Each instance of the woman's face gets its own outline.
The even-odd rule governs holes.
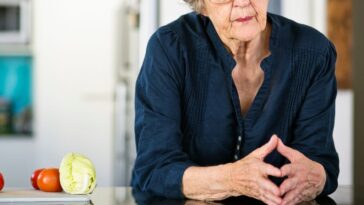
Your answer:
[[[223,0],[228,3],[215,3],[222,0],[203,0],[204,2],[204,9],[202,13],[210,18],[214,25],[220,37],[237,40],[244,41],[249,41],[253,39],[261,33],[265,29],[267,20],[267,9],[269,1],[270,0]]]

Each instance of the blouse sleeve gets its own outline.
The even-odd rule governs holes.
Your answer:
[[[323,165],[325,169],[327,177],[322,195],[327,195],[335,191],[338,185],[337,181],[339,172],[339,159],[334,145],[333,136],[333,132],[335,113],[335,102],[337,91],[335,72],[336,52],[334,47],[330,42],[327,50],[319,62],[319,66],[304,101],[294,126],[294,137],[291,146],[304,154],[309,158]]]
[[[137,154],[134,169],[134,179],[139,189],[156,195],[171,198],[184,198],[181,189],[183,172],[190,166],[194,164],[183,150],[182,142],[183,138],[181,130],[181,95],[183,80],[181,72],[181,54],[176,37],[172,38],[171,35],[166,35],[156,32],[149,41],[144,61],[136,83],[135,115],[135,127]]]

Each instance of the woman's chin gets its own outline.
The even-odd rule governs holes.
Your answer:
[[[236,39],[242,41],[250,41],[257,37],[262,31],[262,30],[258,24],[252,24],[248,26],[240,23],[238,24],[233,24],[232,28],[230,31],[231,36]]]
[[[242,33],[244,34],[233,35],[233,38],[240,41],[245,42],[251,41],[255,38],[257,37],[257,33]]]

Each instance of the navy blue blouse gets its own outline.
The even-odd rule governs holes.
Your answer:
[[[332,138],[335,112],[335,100],[337,91],[335,75],[336,52],[331,42],[323,35],[309,27],[276,15],[268,14],[268,20],[272,27],[270,42],[271,55],[262,61],[261,66],[264,72],[264,81],[245,117],[241,115],[238,93],[232,79],[231,73],[236,63],[219,38],[211,22],[207,17],[194,13],[190,13],[161,28],[150,39],[143,64],[136,83],[135,117],[135,129],[137,153],[132,179],[132,186],[156,195],[172,198],[184,198],[181,189],[183,172],[190,166],[211,166],[235,161],[244,157],[268,141],[273,134],[277,134],[285,144],[301,152],[311,159],[322,164],[327,172],[327,180],[322,194],[330,194],[336,189],[339,170],[339,161]],[[264,160],[279,168],[289,161],[275,151]]]

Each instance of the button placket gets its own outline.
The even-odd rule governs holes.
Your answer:
[[[238,136],[238,142],[236,148],[236,149],[239,154],[241,142],[242,141],[242,137],[240,136]]]
[[[237,160],[239,159],[241,146],[242,138],[240,134],[238,137],[238,139],[235,152],[234,159]]]

